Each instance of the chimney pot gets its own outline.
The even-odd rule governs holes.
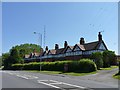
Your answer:
[[[101,41],[102,40],[102,36],[101,32],[99,32],[98,37],[98,41]]]
[[[57,44],[55,44],[55,50],[59,49],[59,45]]]
[[[48,51],[48,46],[46,46],[45,50]]]
[[[84,38],[82,36],[80,39],[80,44],[85,44]]]
[[[64,47],[65,49],[68,45],[67,41],[65,41],[64,43]]]

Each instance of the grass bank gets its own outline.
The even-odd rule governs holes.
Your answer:
[[[43,73],[43,74],[55,75],[56,74],[56,75],[63,74],[63,75],[70,75],[70,76],[85,76],[85,75],[96,74],[97,73],[97,71],[94,71],[94,72],[89,72],[89,73],[76,73],[76,72],[61,72],[61,71],[37,71],[37,70],[27,70],[27,71],[29,71],[29,72]],[[26,71],[26,70],[25,70]]]
[[[116,73],[118,74],[113,75],[113,78],[118,79],[120,80],[120,73]]]
[[[117,66],[110,66],[112,67],[104,68],[100,68],[100,70],[111,70],[119,67]]]

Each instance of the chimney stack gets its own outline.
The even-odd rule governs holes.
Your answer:
[[[57,44],[55,44],[55,50],[59,49],[59,45]]]
[[[45,50],[48,51],[48,46],[46,46]]]
[[[80,39],[80,44],[85,44],[84,38],[82,36]]]
[[[101,32],[99,32],[98,37],[98,41],[102,41],[102,36]]]
[[[64,43],[64,47],[65,49],[68,45],[67,41],[65,41]]]

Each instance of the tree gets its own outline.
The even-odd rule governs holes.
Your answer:
[[[4,69],[11,69],[11,65],[14,64],[19,63],[23,63],[24,62],[22,58],[20,57],[17,49],[16,48],[12,48],[14,49],[10,50],[10,55],[9,56],[5,58],[4,63]]]
[[[25,49],[20,49],[19,54],[21,58],[24,58],[25,54]]]
[[[102,53],[100,52],[94,52],[96,53],[92,53],[91,57],[97,66],[97,69],[99,69],[103,67],[103,66]]]
[[[12,63],[12,64],[19,63],[23,63],[22,59],[19,54],[18,50],[15,48],[13,48],[10,53],[10,59]]]
[[[115,52],[107,50],[103,52],[103,67],[110,67],[112,65],[116,65],[117,64],[117,60],[116,57]]]
[[[4,67],[4,60],[6,60],[10,55],[10,53],[2,53],[2,64]]]
[[[17,45],[13,47],[12,48],[11,50],[15,48],[16,49],[17,49],[21,57],[23,57],[23,55],[28,54],[29,54],[35,50],[37,53],[40,53],[40,48],[42,48],[38,45],[34,44],[30,44],[26,43],[26,44]]]

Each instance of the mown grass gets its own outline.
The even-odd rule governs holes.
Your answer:
[[[52,75],[56,74],[60,74],[74,76],[83,76],[88,75],[95,74],[99,71],[97,71],[86,73],[80,73],[72,72],[68,72],[54,71],[45,71],[31,70],[26,70],[24,71],[34,72],[46,74],[50,74],[50,75],[54,74]],[[111,70],[119,67],[117,66],[112,66],[108,68],[102,68],[99,70]],[[119,79],[120,79],[120,75],[115,76],[115,75],[112,77]]]
[[[119,67],[117,66],[110,66],[112,67],[104,68],[100,68],[100,70],[111,70]]]
[[[113,78],[118,79],[120,80],[120,73],[116,73],[118,74],[113,75]]]
[[[83,76],[92,74],[96,74],[97,72],[96,70],[95,72],[85,73],[73,73],[75,72],[64,73],[65,75],[78,76]]]
[[[96,74],[97,72],[98,71],[86,73],[81,73],[71,72],[67,72],[55,71],[43,71],[31,70],[26,70],[30,72],[35,72],[40,73],[53,75],[58,74],[59,75],[60,74],[74,76],[83,76],[92,74]]]

